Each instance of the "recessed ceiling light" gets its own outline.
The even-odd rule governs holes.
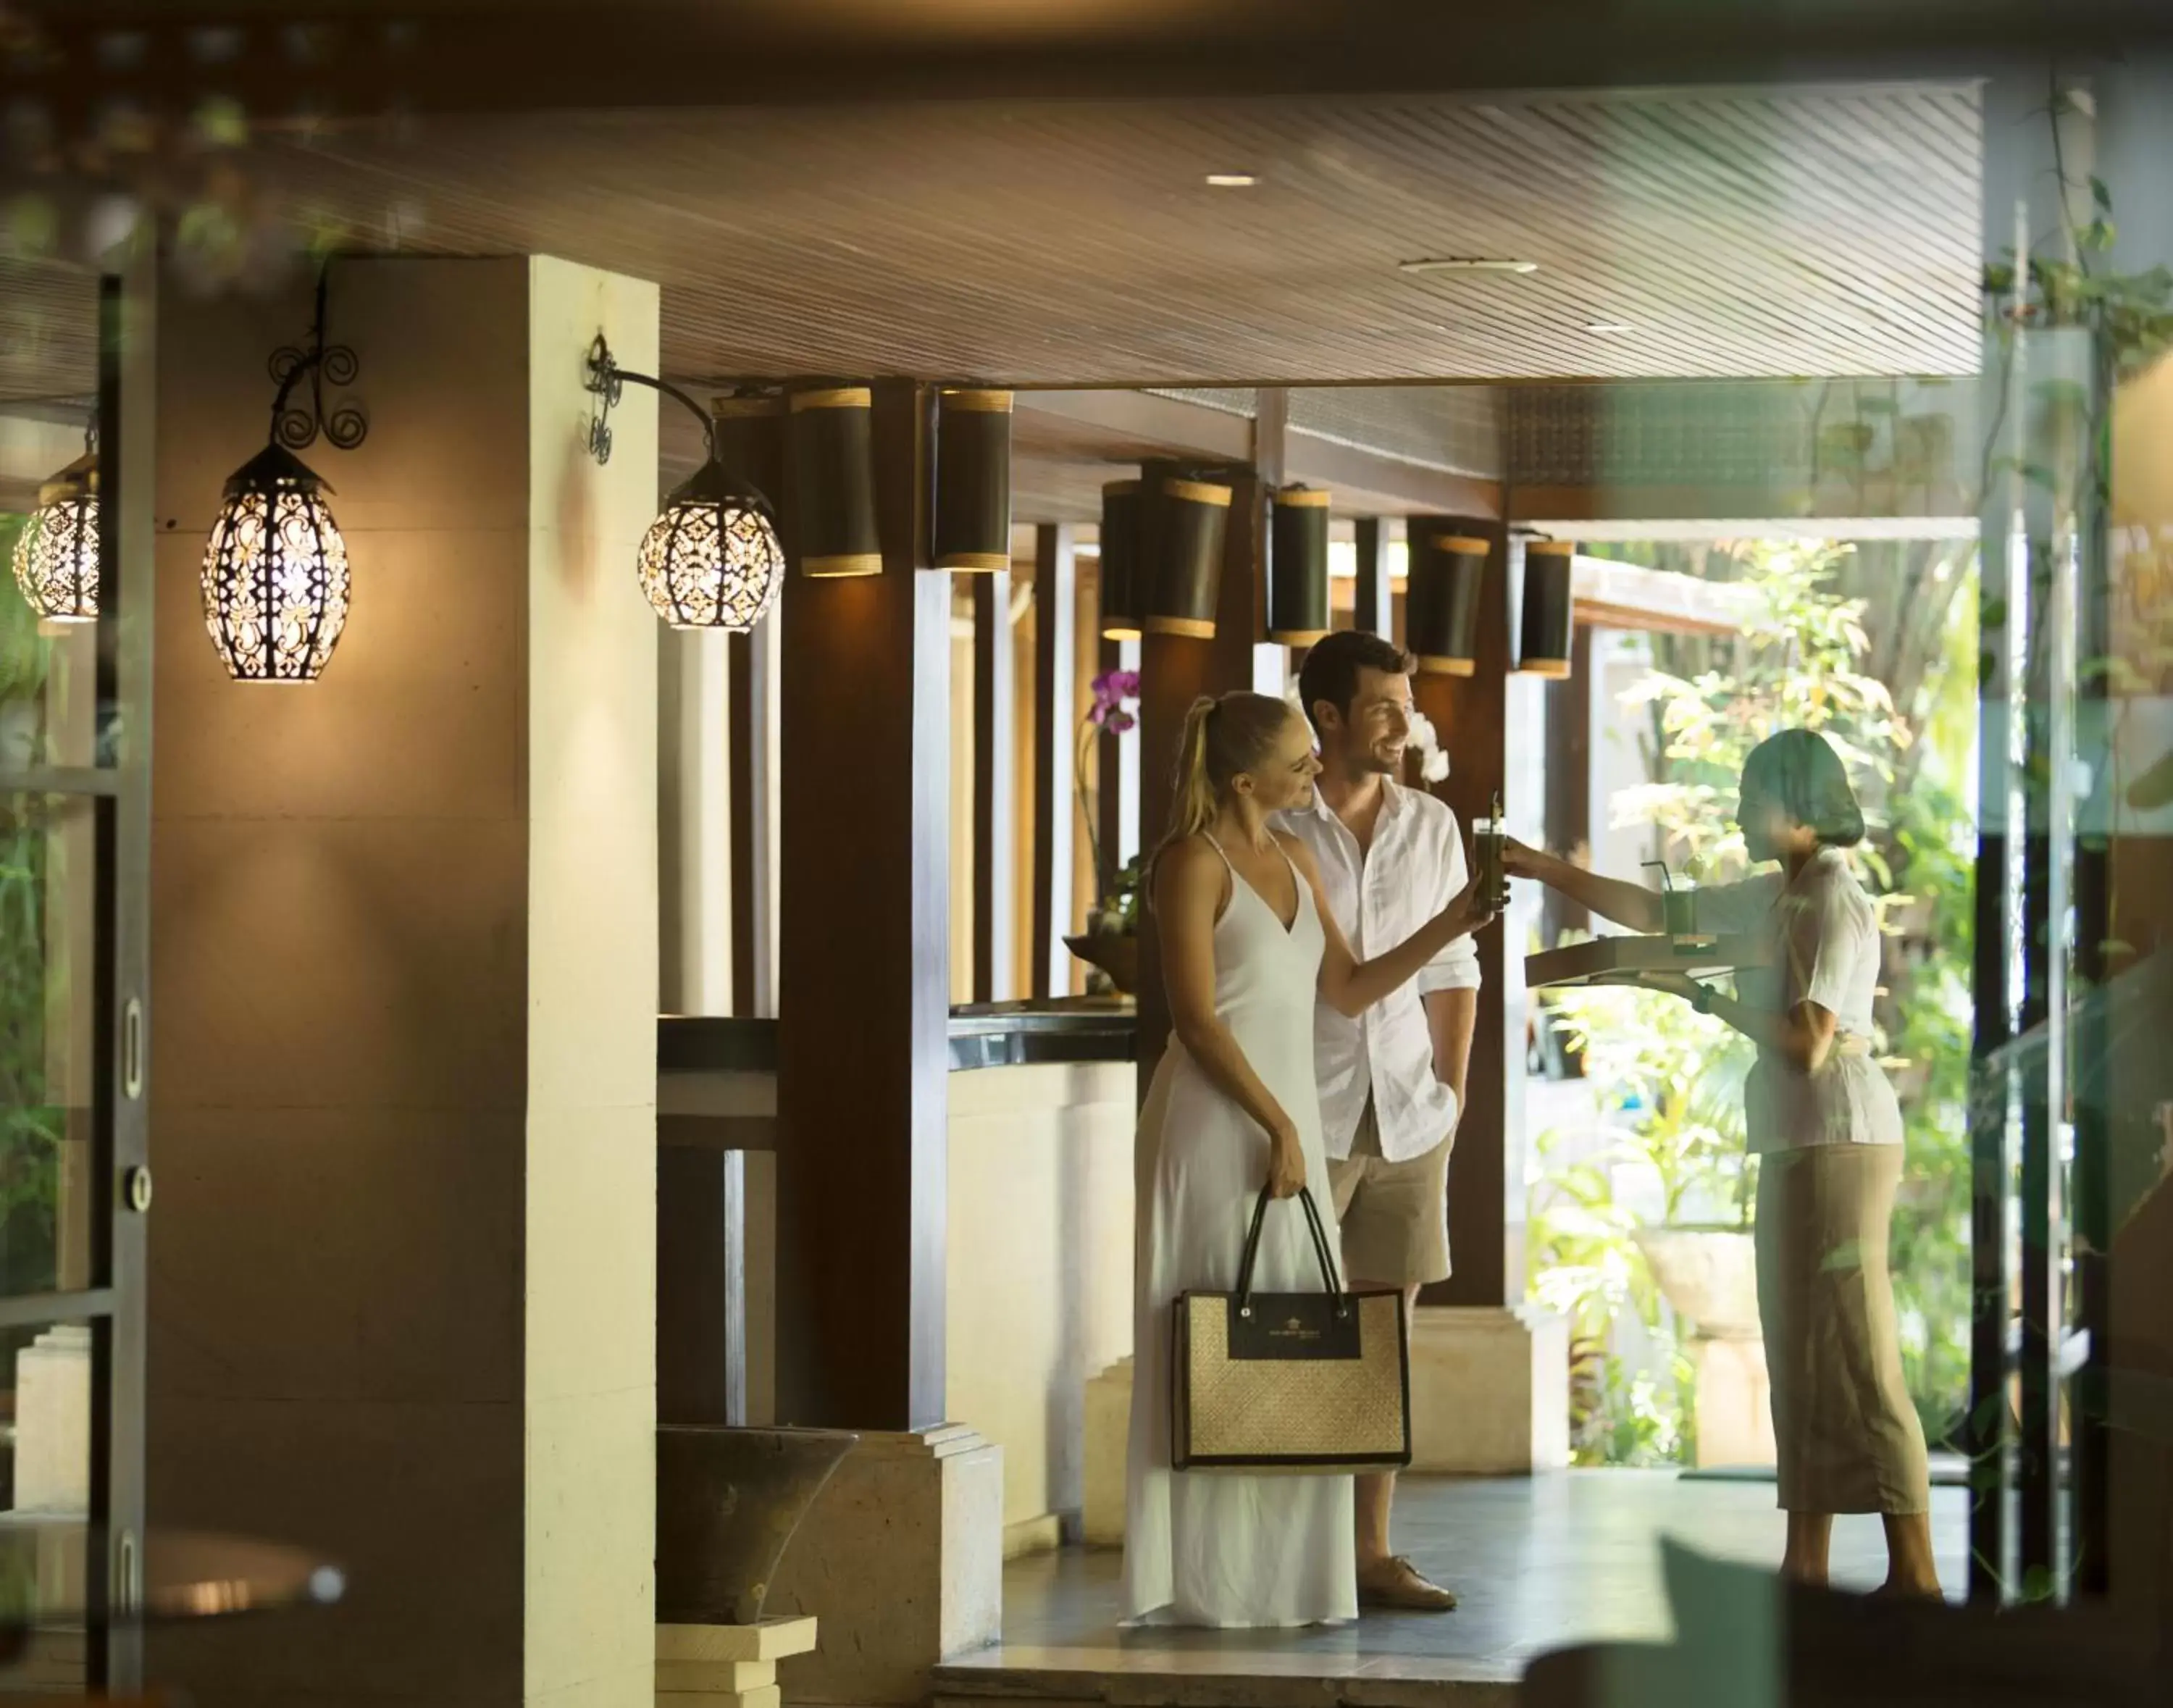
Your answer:
[[[1615,321],[1596,321],[1587,324],[1585,330],[1589,333],[1604,335],[1631,333],[1636,330],[1631,324]]]
[[[1228,188],[1254,187],[1258,182],[1257,175],[1250,173],[1211,173],[1205,175],[1205,182],[1211,187]]]
[[[1500,258],[1448,257],[1408,260],[1398,263],[1399,270],[1410,273],[1444,272],[1493,272],[1526,274],[1537,271],[1538,263],[1525,260]]]

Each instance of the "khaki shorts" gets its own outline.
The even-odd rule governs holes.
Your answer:
[[[1381,1155],[1375,1108],[1369,1098],[1355,1134],[1349,1158],[1328,1160],[1329,1181],[1340,1226],[1345,1282],[1407,1286],[1427,1285],[1447,1279],[1452,1271],[1446,1224],[1446,1187],[1451,1144],[1447,1138],[1418,1157],[1392,1162]]]

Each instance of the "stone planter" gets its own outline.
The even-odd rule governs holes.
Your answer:
[[[1758,1309],[1754,1237],[1746,1231],[1664,1228],[1640,1229],[1635,1236],[1664,1298],[1690,1328],[1681,1349],[1694,1370],[1697,1467],[1769,1466],[1776,1462],[1770,1393]]]
[[[813,1501],[858,1436],[850,1432],[804,1429],[663,1425],[657,1428],[656,1620],[668,1625],[752,1624],[763,1619],[763,1603],[782,1556]]]
[[[1634,1237],[1669,1304],[1702,1337],[1717,1339],[1756,1339],[1761,1334],[1752,1234],[1744,1231],[1660,1227],[1637,1230]]]

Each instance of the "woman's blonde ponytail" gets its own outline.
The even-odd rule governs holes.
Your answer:
[[[1221,809],[1224,794],[1233,779],[1265,762],[1292,712],[1282,699],[1239,690],[1217,698],[1204,696],[1194,700],[1188,710],[1180,735],[1168,824],[1147,865],[1147,894],[1151,897],[1153,872],[1167,850],[1213,825]]]

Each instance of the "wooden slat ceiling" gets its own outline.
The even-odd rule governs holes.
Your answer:
[[[458,253],[542,251],[658,280],[666,287],[665,364],[678,376],[904,371],[1027,385],[1964,373],[1977,362],[1978,109],[1971,89],[1924,86],[1506,97],[1001,103],[434,120],[396,139],[369,132],[258,148],[248,168],[283,189],[289,207],[342,220],[358,245]],[[1530,259],[1533,274],[1405,274],[1399,261],[1447,255]],[[1253,189],[1210,188],[1215,172],[1256,174]]]

